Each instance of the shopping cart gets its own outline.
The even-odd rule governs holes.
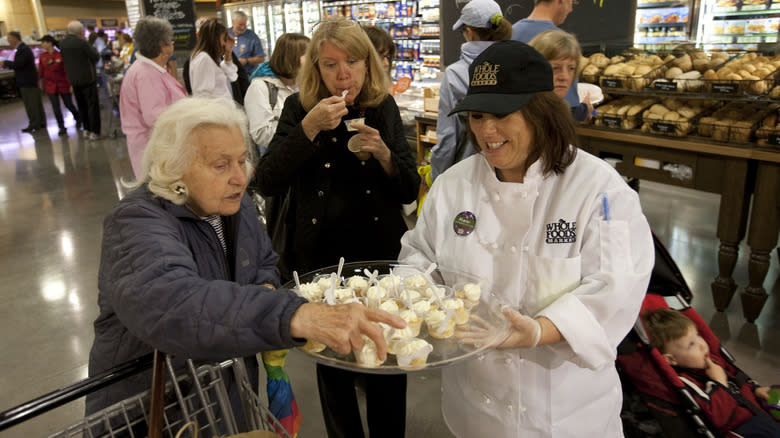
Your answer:
[[[165,388],[162,428],[162,436],[174,438],[181,429],[186,429],[182,437],[197,436],[201,438],[228,436],[237,434],[239,430],[225,383],[225,373],[233,371],[238,387],[247,428],[254,431],[259,436],[291,438],[263,403],[260,397],[252,386],[242,359],[233,359],[219,363],[196,366],[189,359],[186,363],[186,371],[177,373],[170,358],[166,356],[165,365],[169,378]],[[150,391],[148,390],[89,415],[62,430],[52,433],[48,438],[73,437],[91,438],[104,437],[126,437],[139,438],[146,437],[150,418]],[[150,368],[152,363],[152,354],[126,363],[106,372],[53,392],[16,407],[0,413],[0,432],[133,375]],[[197,435],[185,427],[190,422],[196,423]]]

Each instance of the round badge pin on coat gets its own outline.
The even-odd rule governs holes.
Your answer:
[[[466,236],[470,234],[474,231],[476,224],[476,216],[472,212],[464,211],[457,214],[453,222],[453,228],[456,234],[460,236]]]

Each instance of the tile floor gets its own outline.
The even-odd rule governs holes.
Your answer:
[[[32,135],[19,132],[27,123],[21,101],[0,103],[0,315],[0,384],[3,394],[0,411],[85,377],[88,354],[92,340],[92,322],[96,315],[96,277],[103,218],[122,193],[120,178],[132,176],[123,138],[104,137],[97,141],[88,141],[76,133],[72,119],[67,119],[68,137],[58,137],[55,121],[50,117],[48,131]],[[777,290],[778,262],[774,256],[765,286],[772,296],[755,324],[746,323],[742,317],[739,299],[734,299],[726,313],[715,312],[708,286],[716,274],[718,242],[715,238],[718,196],[643,182],[640,191],[643,207],[654,230],[668,247],[695,294],[693,304],[737,358],[744,370],[763,383],[780,383],[780,319],[780,301]],[[439,373],[426,370],[409,376],[407,437],[452,437],[440,417]],[[300,437],[323,437],[324,431],[317,394],[313,362],[296,352],[288,360],[288,369],[304,420]],[[0,438],[44,436],[83,416],[83,402],[74,402],[39,418],[0,433]],[[748,247],[743,244],[734,278],[743,288],[747,281]],[[106,110],[103,115],[103,135],[119,130],[119,121]],[[52,114],[46,102],[46,114]]]

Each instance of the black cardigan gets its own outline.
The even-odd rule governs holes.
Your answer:
[[[396,260],[400,249],[400,239],[407,228],[401,214],[401,204],[415,201],[420,182],[416,169],[416,163],[405,137],[399,111],[394,99],[389,96],[375,108],[361,110],[351,107],[344,120],[364,116],[367,125],[378,129],[383,140],[390,150],[397,172],[396,176],[388,177],[377,160],[373,158],[361,162],[345,145],[354,132],[348,132],[343,122],[334,130],[320,132],[312,143],[304,134],[301,122],[306,114],[297,93],[286,99],[276,132],[266,153],[261,159],[257,170],[256,183],[262,194],[268,196],[282,196],[292,185],[292,196],[287,221],[291,236],[288,242],[289,253],[284,255],[291,268],[302,274],[311,270],[338,263],[338,258],[344,256],[347,262],[384,259]]]

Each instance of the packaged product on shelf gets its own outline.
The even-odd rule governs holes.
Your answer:
[[[740,4],[740,0],[717,0],[715,8],[716,12],[723,12],[738,11]]]
[[[741,11],[759,11],[767,9],[770,2],[769,0],[742,0]]]
[[[724,34],[733,34],[740,35],[745,33],[746,20],[729,20],[724,23]]]
[[[746,34],[762,34],[770,32],[769,19],[751,19],[746,21]]]

